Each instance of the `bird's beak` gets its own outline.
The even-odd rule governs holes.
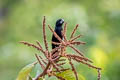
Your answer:
[[[64,19],[63,18],[60,22],[62,25],[64,23]]]

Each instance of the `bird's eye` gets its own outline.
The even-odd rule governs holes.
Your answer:
[[[63,24],[64,23],[64,19],[61,19],[60,22],[60,24]]]

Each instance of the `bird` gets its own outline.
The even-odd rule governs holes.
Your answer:
[[[62,39],[63,39],[62,32],[63,29],[62,26],[64,23],[64,19],[58,19],[56,22],[54,31],[55,31],[58,36]],[[52,42],[56,42],[59,43],[60,42],[53,34],[52,36]],[[52,43],[52,49],[57,48],[55,47],[59,47],[59,45],[56,45]]]

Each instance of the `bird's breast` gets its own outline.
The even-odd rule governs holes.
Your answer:
[[[55,29],[55,31],[56,32],[58,36],[62,38],[62,31],[61,33],[62,29],[63,28],[59,28]]]

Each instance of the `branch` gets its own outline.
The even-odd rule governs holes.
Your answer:
[[[43,70],[45,69],[45,67],[41,62],[37,54],[35,54],[36,57],[39,63]]]
[[[67,23],[64,24],[63,36],[65,41],[67,40],[66,37],[67,27]]]
[[[71,41],[73,41],[81,37],[83,35],[78,35],[78,36],[71,38],[70,42]]]
[[[48,25],[48,26],[50,30],[57,39],[62,43],[63,43],[62,39],[58,36],[54,30],[49,26],[51,25]]]
[[[40,51],[44,53],[46,52],[44,51],[43,50],[43,49],[31,43],[26,42],[24,41],[19,42],[22,43],[25,45],[35,48]]]
[[[71,45],[68,46],[71,48],[79,54],[79,55],[84,56],[82,52],[81,52],[77,49]]]
[[[70,64],[72,68],[73,73],[74,72],[76,79],[77,80],[78,80],[78,76],[76,71],[73,65],[73,63],[72,63],[70,58],[68,58]]]
[[[79,25],[77,24],[75,28],[74,28],[70,37],[71,38],[73,38],[73,36]]]
[[[46,37],[45,24],[46,23],[45,20],[46,20],[45,17],[44,15],[43,24],[43,34],[45,47],[48,52],[48,44],[46,38]]]

